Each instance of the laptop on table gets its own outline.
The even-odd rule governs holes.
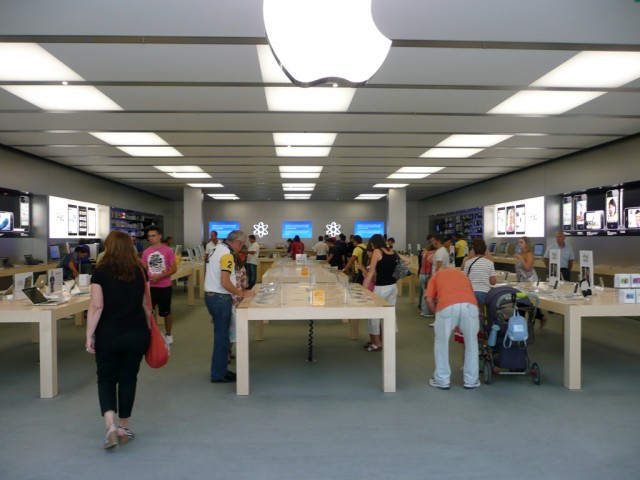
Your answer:
[[[53,306],[63,304],[69,301],[65,299],[55,300],[50,300],[45,297],[40,291],[37,287],[30,287],[22,290],[25,295],[30,302],[35,306]]]

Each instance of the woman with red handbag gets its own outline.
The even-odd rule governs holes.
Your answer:
[[[95,355],[97,370],[99,403],[106,427],[106,433],[102,446],[106,449],[125,444],[134,438],[133,432],[128,429],[136,392],[137,376],[141,361],[149,346],[150,337],[148,321],[149,312],[145,302],[146,274],[127,234],[114,230],[108,236],[105,243],[106,252],[103,259],[92,275],[91,296],[87,319],[86,342],[86,352]],[[120,416],[116,424],[116,415]]]

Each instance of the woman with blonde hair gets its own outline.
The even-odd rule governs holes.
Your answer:
[[[533,252],[532,242],[528,237],[524,236],[519,239],[518,244],[521,253],[516,253],[514,257],[517,261],[515,268],[518,282],[536,282],[538,279],[537,274],[533,265],[535,260]]]
[[[103,447],[109,449],[118,445],[123,445],[134,438],[133,432],[128,429],[136,392],[137,376],[142,358],[149,346],[149,314],[145,297],[147,278],[144,268],[136,253],[131,247],[131,239],[126,233],[112,230],[105,241],[106,253],[92,276],[91,297],[88,313],[86,335],[86,352],[95,355],[96,364],[99,402],[106,428]]]

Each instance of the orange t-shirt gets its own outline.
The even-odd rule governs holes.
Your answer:
[[[466,274],[459,270],[453,269],[443,269],[432,276],[428,283],[427,287],[426,296],[434,298],[437,298],[436,311],[439,311],[449,306],[460,303],[468,303],[477,305],[477,301],[470,281]]]

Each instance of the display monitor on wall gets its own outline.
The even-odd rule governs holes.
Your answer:
[[[545,233],[545,202],[544,197],[535,197],[502,204],[494,205],[485,208],[485,218],[495,218],[495,224],[493,225],[495,236],[513,237],[523,235],[530,237],[544,237]],[[485,231],[485,235],[493,232]]]
[[[51,261],[52,260],[59,260],[61,257],[60,249],[58,245],[49,245]]]
[[[384,235],[385,231],[385,226],[384,221],[355,221],[354,224],[354,234],[360,236],[364,239],[370,238],[375,234],[379,234]]]
[[[313,238],[312,221],[282,221],[282,238],[288,239],[289,238],[293,239],[296,235],[303,239]]]
[[[210,221],[209,224],[208,234],[212,231],[217,231],[218,239],[221,240],[226,239],[231,231],[236,230],[240,230],[240,222],[230,221]]]
[[[31,226],[30,219],[31,210],[30,209],[30,197],[28,194],[13,190],[0,188],[0,237],[26,237],[30,235]]]

